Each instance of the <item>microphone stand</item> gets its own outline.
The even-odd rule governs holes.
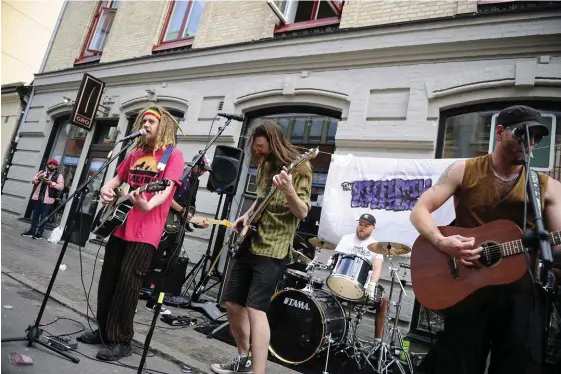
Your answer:
[[[31,347],[36,343],[49,349],[69,359],[74,363],[79,363],[79,359],[39,339],[43,332],[39,325],[43,315],[61,264],[68,246],[71,237],[74,230],[75,222],[75,214],[71,214],[67,220],[63,234],[64,242],[62,247],[48,286],[43,299],[39,312],[33,325],[28,326],[25,337],[10,338],[2,339],[1,342],[27,341],[27,346]],[[45,218],[39,223],[37,227],[41,227],[49,221],[53,216],[76,196],[78,199],[78,206],[81,206],[84,196],[89,193],[88,184],[107,168],[109,164],[117,158],[131,146],[135,142],[131,142],[125,146],[114,156],[106,160],[104,164],[98,169],[96,173],[79,186],[65,201],[58,206]]]
[[[528,270],[532,279],[542,290],[545,305],[541,329],[543,334],[541,343],[543,352],[542,356],[545,356],[545,350],[549,328],[549,320],[554,292],[552,285],[548,280],[548,275],[552,265],[553,259],[551,247],[549,240],[549,232],[545,229],[542,214],[542,203],[536,191],[536,187],[541,188],[538,176],[531,172],[530,165],[530,154],[526,154],[526,146],[530,146],[530,134],[527,125],[524,125],[524,131],[522,135],[515,137],[521,145],[524,159],[523,167],[526,174],[526,191],[531,205],[535,223],[535,228],[531,230],[526,229],[523,234],[522,239],[522,243],[526,249],[534,249],[534,254],[531,266]],[[539,275],[537,280],[532,273],[532,268]],[[538,259],[540,253],[541,255],[541,260]]]
[[[174,242],[175,248],[171,254],[166,268],[161,276],[161,280],[159,287],[157,287],[156,291],[160,296],[154,315],[152,323],[148,332],[144,343],[143,352],[137,373],[142,374],[152,336],[161,307],[161,304],[163,296],[159,290],[162,286],[161,283],[165,280],[171,264],[171,262],[175,260],[176,256],[182,245],[184,238],[186,227],[189,223],[187,216],[194,196],[196,192],[194,189],[190,189],[188,198],[187,199],[185,214],[180,216],[180,225]],[[180,180],[183,180],[190,175],[194,167],[198,166],[197,172],[195,176],[191,176],[192,180],[198,180],[202,169],[203,157],[211,146],[223,132],[230,123],[232,119],[228,118],[223,127],[219,127],[216,135],[208,142],[203,151],[199,151],[199,154],[183,174]],[[207,313],[207,308],[213,308],[217,310],[215,305],[203,305],[202,307]],[[219,310],[217,314],[221,314]]]

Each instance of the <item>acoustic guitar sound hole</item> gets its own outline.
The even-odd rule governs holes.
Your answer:
[[[498,264],[502,258],[501,255],[500,249],[496,243],[490,242],[486,242],[479,245],[482,247],[482,251],[480,254],[479,263],[486,267],[492,267]]]

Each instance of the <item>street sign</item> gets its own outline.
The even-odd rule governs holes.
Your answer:
[[[555,145],[556,123],[556,117],[551,114],[540,112],[544,121],[542,122],[549,128],[549,135],[541,140],[535,147],[531,155],[530,162],[530,167],[538,171],[547,172],[553,168],[554,161]],[[489,147],[489,154],[494,150],[496,144],[495,139],[495,135],[496,119],[499,113],[497,113],[492,116]]]
[[[87,130],[91,130],[94,121],[104,88],[105,83],[98,79],[86,73],[85,72],[76,99],[71,119],[71,123]]]

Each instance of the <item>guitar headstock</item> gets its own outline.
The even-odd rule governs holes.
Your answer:
[[[312,148],[306,152],[302,154],[288,166],[286,167],[288,171],[289,172],[297,167],[306,161],[307,161],[316,157],[319,153],[319,148]]]
[[[144,191],[147,192],[155,192],[164,190],[172,183],[168,180],[166,179],[164,180],[150,183],[144,186]]]

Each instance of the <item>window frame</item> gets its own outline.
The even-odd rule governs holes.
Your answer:
[[[120,0],[104,0],[102,1],[98,1],[95,12],[89,27],[87,36],[81,50],[79,57],[75,59],[74,64],[75,65],[99,61],[101,58],[103,51],[95,50],[89,48],[95,35],[101,19],[105,11],[112,11],[116,14],[117,11],[120,4]],[[111,28],[113,22],[111,20]]]
[[[193,4],[196,0],[187,0],[187,8],[183,16],[182,22],[178,33],[178,38],[170,40],[164,40],[167,33],[176,3],[180,0],[173,0],[170,4],[157,44],[153,46],[152,52],[170,49],[191,46],[193,43],[196,35],[187,37],[179,37],[179,36],[184,34],[191,12]],[[197,0],[203,3],[205,2],[202,0]],[[198,25],[197,30],[200,25],[200,20]]]
[[[284,12],[280,10],[274,0],[267,0],[267,3],[282,24],[275,26],[275,33],[280,33],[325,26],[336,25],[340,23],[343,7],[346,1],[338,0],[313,0],[314,4],[312,10],[313,18],[307,21],[291,22],[286,18]],[[316,18],[319,10],[320,2],[325,1],[329,5],[336,15],[337,16],[318,19]],[[294,9],[290,10],[296,13],[297,4],[299,0],[294,1],[292,0],[286,0],[290,3],[295,5],[287,5],[288,7],[292,6]]]

